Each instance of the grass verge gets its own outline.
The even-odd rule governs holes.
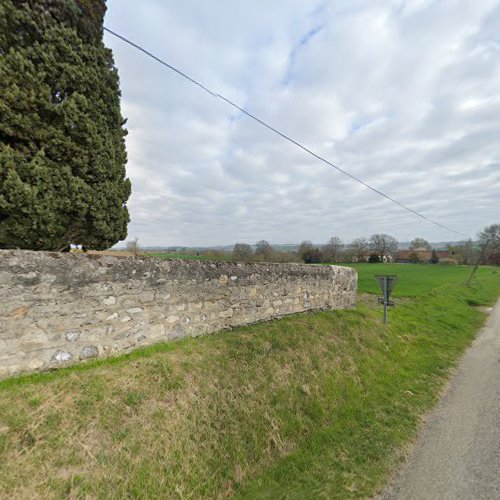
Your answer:
[[[13,498],[105,497],[178,498],[342,498],[370,496],[381,488],[389,472],[403,458],[405,445],[413,439],[421,415],[435,402],[446,376],[483,322],[485,316],[469,304],[492,304],[500,292],[500,274],[495,270],[484,270],[472,288],[450,284],[405,302],[393,312],[389,326],[381,324],[381,310],[371,301],[361,302],[357,309],[291,316],[281,320],[249,326],[211,336],[151,347],[126,356],[58,372],[0,382],[0,497]]]

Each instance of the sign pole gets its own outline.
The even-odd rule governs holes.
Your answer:
[[[384,324],[388,324],[388,307],[394,307],[395,305],[394,301],[390,300],[391,294],[394,289],[398,279],[398,275],[375,275],[376,280],[380,289],[381,289],[383,296],[378,298],[378,303],[383,304],[384,308]]]
[[[387,316],[388,296],[388,281],[387,276],[384,276],[384,288],[383,292],[384,296],[384,324],[388,323],[387,322]]]

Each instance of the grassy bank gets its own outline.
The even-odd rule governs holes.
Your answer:
[[[405,444],[411,441],[420,417],[434,402],[449,371],[484,320],[484,315],[469,304],[491,304],[500,292],[500,271],[483,267],[474,286],[470,289],[455,283],[434,288],[404,301],[392,312],[390,325],[383,327],[380,309],[369,296],[354,310],[298,315],[207,337],[156,346],[124,357],[49,374],[0,382],[0,497],[64,497],[220,498],[233,495],[237,498],[342,498],[372,495],[383,485],[388,473],[402,458]]]

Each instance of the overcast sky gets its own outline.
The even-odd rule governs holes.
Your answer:
[[[387,0],[383,1],[231,0],[108,0],[107,26],[128,37],[368,183],[421,213],[472,237],[487,224],[500,222],[500,1],[488,0]],[[390,233],[402,242],[420,236],[436,242],[461,238],[419,219],[301,151],[122,42],[106,34],[104,43],[113,49],[121,80],[123,114],[128,120],[128,172],[131,182],[129,238],[138,237],[141,245],[211,245],[267,239],[272,243],[290,243],[308,239],[320,244],[336,234],[346,241],[377,232]]]

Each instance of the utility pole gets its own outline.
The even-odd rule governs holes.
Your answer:
[[[472,280],[476,272],[478,267],[484,256],[486,251],[486,249],[490,241],[490,238],[488,238],[482,247],[481,252],[473,269],[469,277],[467,282],[467,286],[470,286]]]

